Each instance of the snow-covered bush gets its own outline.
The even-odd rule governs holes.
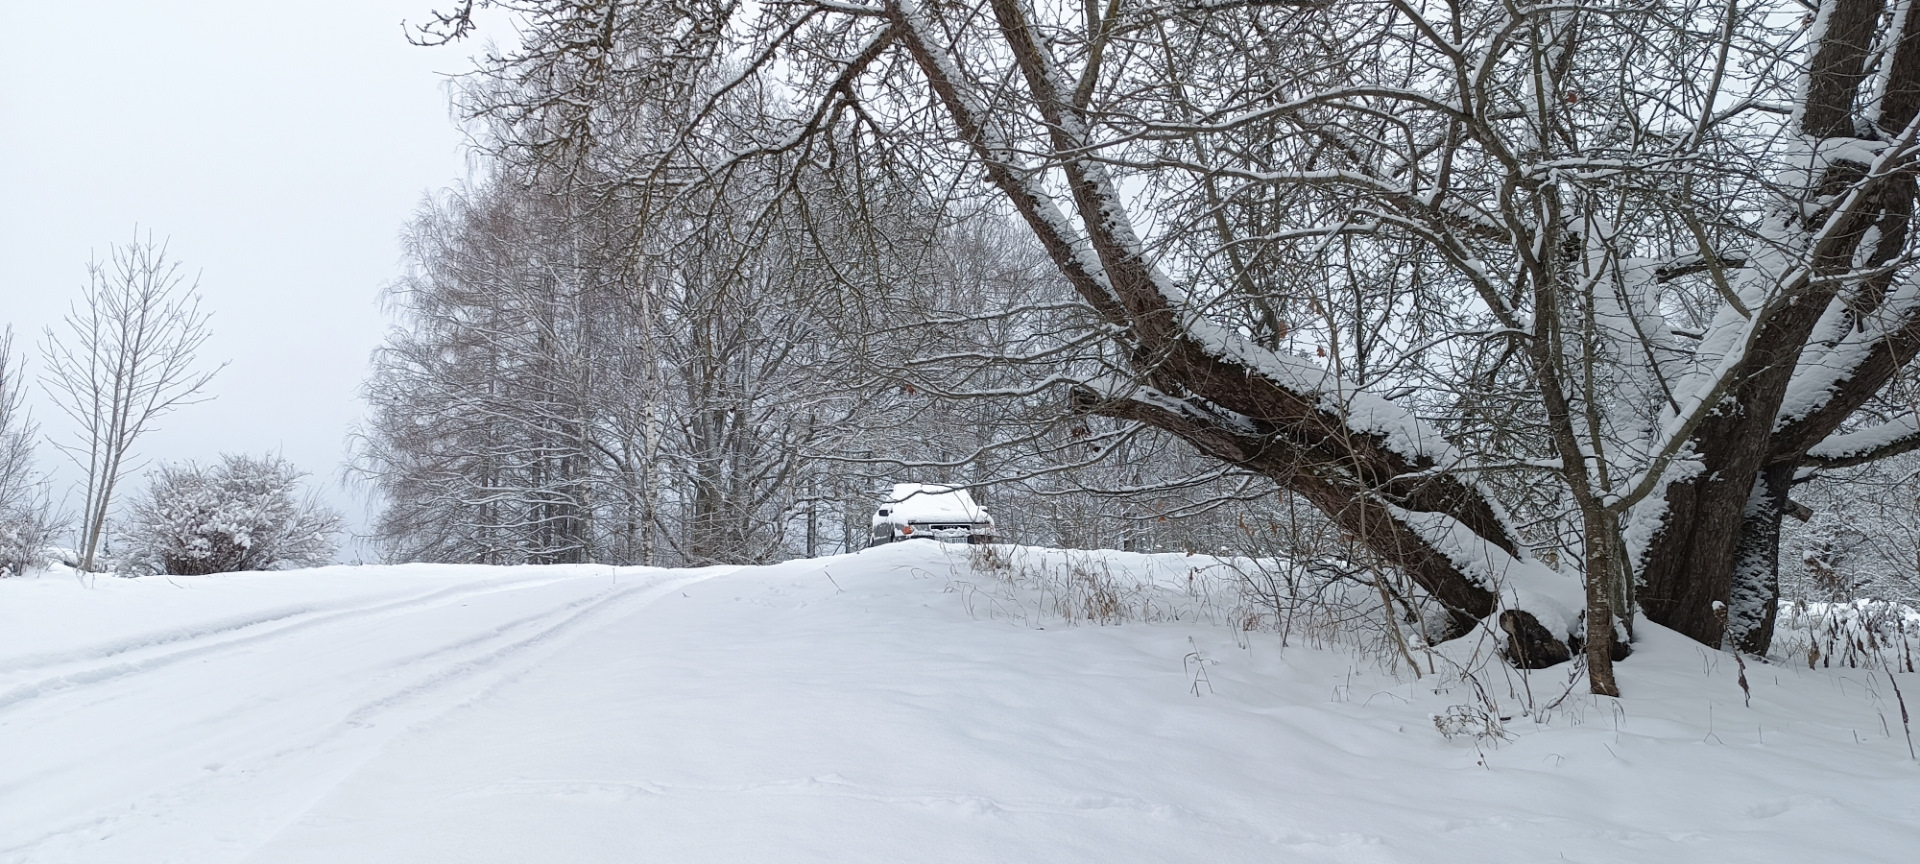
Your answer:
[[[136,571],[190,575],[317,565],[329,562],[336,547],[334,537],[342,527],[342,516],[310,499],[297,497],[297,486],[304,475],[282,458],[227,454],[218,465],[205,468],[192,464],[159,467],[144,495],[135,502],[123,538],[126,559]]]
[[[56,528],[41,501],[32,501],[26,508],[0,507],[0,578],[21,575],[31,568],[46,566],[50,558],[49,545]]]

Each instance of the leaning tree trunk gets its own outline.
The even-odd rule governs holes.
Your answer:
[[[1452,612],[1456,628],[1501,611],[1495,588],[1501,567],[1483,561],[1518,562],[1526,555],[1496,506],[1479,487],[1443,470],[1425,435],[1395,437],[1351,420],[1346,402],[1368,398],[1331,374],[1244,346],[1229,347],[1195,329],[1172,303],[1177,292],[1153,266],[1131,227],[1114,180],[1093,160],[1063,159],[1060,166],[1077,219],[1070,223],[1033,181],[1034,171],[985,106],[991,102],[953,65],[944,32],[911,0],[887,2],[893,37],[902,42],[994,186],[1006,195],[1066,280],[1093,310],[1122,334],[1137,380],[1114,391],[1075,389],[1075,409],[1153,425],[1183,439],[1205,454],[1267,476],[1307,499],[1386,562],[1401,569]],[[1088,152],[1087,121],[1017,0],[995,0],[990,4],[1004,42],[1059,154]],[[1523,610],[1508,609],[1500,622],[1510,635],[1509,656],[1523,665],[1542,666],[1567,659],[1566,634],[1551,634]],[[1480,550],[1447,549],[1435,538],[1451,536],[1454,525],[1482,541]],[[1380,400],[1369,407],[1389,413],[1397,407]]]

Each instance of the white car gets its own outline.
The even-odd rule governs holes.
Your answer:
[[[871,541],[873,545],[909,539],[927,538],[954,542],[989,543],[994,533],[992,517],[975,502],[966,490],[947,486],[898,482],[872,517]]]

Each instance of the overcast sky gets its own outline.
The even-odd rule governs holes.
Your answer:
[[[231,361],[211,384],[212,401],[178,410],[139,446],[143,456],[161,460],[209,460],[226,451],[279,452],[315,476],[329,498],[345,506],[351,494],[336,483],[350,429],[360,413],[357,390],[385,326],[379,289],[399,272],[398,232],[424,195],[465,175],[462,138],[448,113],[445,73],[461,71],[476,47],[416,48],[401,38],[401,19],[418,20],[443,0],[329,0],[320,4],[229,0],[95,0],[0,5],[0,323],[11,325],[37,373],[40,333],[58,321],[84,282],[87,259],[150,228],[199,279],[212,331],[201,362]],[[34,414],[52,434],[66,425],[42,393],[34,393]]]

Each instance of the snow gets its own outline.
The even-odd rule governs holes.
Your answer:
[[[1567,667],[1522,675],[1484,666],[1477,689],[1449,672],[1389,675],[1355,653],[1184,619],[1112,626],[969,611],[961,585],[994,577],[969,571],[966,548],[911,541],[850,555],[770,566],[679,571],[637,568],[342,567],[220,577],[81,581],[59,575],[0,582],[0,861],[62,862],[1197,861],[1898,861],[1912,852],[1920,803],[1920,763],[1910,760],[1885,672],[1746,663],[1752,706],[1746,705],[1733,659],[1643,622],[1635,655],[1617,667],[1626,700],[1567,695]],[[1180,557],[1077,552],[1118,568],[1178,575]],[[1898,674],[1909,700],[1920,694],[1920,675]],[[1483,723],[1492,738],[1459,734]]]
[[[1458,520],[1443,514],[1411,511],[1389,505],[1394,516],[1415,531],[1463,572],[1481,575],[1487,587],[1498,592],[1501,610],[1511,609],[1529,612],[1550,632],[1563,638],[1576,634],[1580,611],[1585,608],[1584,587],[1577,577],[1556,570],[1537,560],[1516,558],[1488,542]]]
[[[1799,361],[1779,410],[1775,428],[1780,429],[1823,407],[1889,338],[1907,326],[1920,311],[1920,280],[1906,279],[1895,283],[1882,303],[1864,317],[1857,317],[1845,309],[1844,299],[1835,301],[1823,315],[1822,326],[1838,321],[1841,336],[1830,344],[1819,342],[1809,344]]]

